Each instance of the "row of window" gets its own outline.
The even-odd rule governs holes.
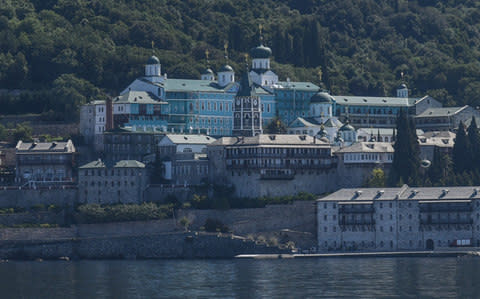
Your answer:
[[[393,159],[393,154],[381,154],[371,153],[367,154],[361,153],[352,153],[348,154],[345,154],[345,161],[378,161],[385,160],[386,157],[386,161],[392,161]]]
[[[98,186],[96,187],[108,187],[110,184],[112,188],[113,187],[117,186],[118,187],[122,186],[122,182],[120,181],[112,181],[109,183],[108,181],[104,181],[103,185],[102,182],[99,181],[95,183],[96,182],[91,181],[89,185],[87,181],[86,181],[82,184],[86,187],[87,187],[90,185],[92,187]],[[123,180],[123,186],[129,186],[133,187],[135,186],[135,182],[134,181],[130,181],[130,185],[129,182],[125,180],[124,182]]]
[[[116,169],[116,171],[113,169],[109,170],[105,169],[87,169],[80,172],[85,176],[94,176],[96,175],[100,177],[103,176],[114,176],[116,172],[116,176],[121,176],[123,172],[123,176],[127,176],[130,172],[130,176],[136,176],[137,172],[133,169],[124,168],[122,172],[121,169]],[[140,175],[142,173],[138,173]]]

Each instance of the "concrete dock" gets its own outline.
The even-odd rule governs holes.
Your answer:
[[[480,256],[480,251],[464,250],[447,250],[445,251],[411,251],[389,252],[352,252],[330,253],[308,254],[244,254],[235,256],[235,258],[244,259],[292,259],[315,258],[378,258],[401,257],[450,257],[473,256]]]

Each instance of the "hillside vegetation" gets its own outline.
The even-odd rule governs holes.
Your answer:
[[[479,1],[437,0],[335,0],[96,0],[3,0],[0,9],[0,89],[19,89],[32,91],[21,95],[0,95],[1,113],[43,113],[47,119],[73,120],[77,117],[78,105],[94,98],[103,98],[106,92],[115,95],[131,81],[143,73],[143,64],[153,51],[161,59],[162,69],[169,77],[198,78],[201,70],[206,66],[204,50],[209,49],[212,69],[217,70],[224,62],[223,44],[228,40],[230,64],[239,72],[244,68],[244,53],[259,43],[258,25],[263,24],[265,43],[272,48],[274,55],[273,67],[281,79],[306,80],[316,83],[336,94],[377,95],[392,95],[401,78],[402,73],[414,96],[429,94],[437,98],[447,105],[480,105],[480,5]]]

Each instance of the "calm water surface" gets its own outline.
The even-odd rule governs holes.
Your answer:
[[[0,298],[257,298],[331,298],[335,297],[352,298],[480,298],[480,258],[464,257],[462,258],[357,258],[335,259],[271,260],[168,260],[134,261],[90,261],[68,262],[55,261],[39,262],[10,262],[0,264]]]

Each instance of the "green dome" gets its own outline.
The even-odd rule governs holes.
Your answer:
[[[219,71],[220,72],[234,72],[233,68],[232,67],[228,65],[224,65]]]
[[[147,65],[160,64],[160,63],[159,59],[155,56],[152,56],[148,59],[147,64]]]
[[[266,47],[262,45],[259,46],[254,48],[253,47],[250,51],[250,54],[253,59],[260,58],[269,58],[272,54],[272,50],[268,47]]]
[[[333,103],[333,97],[326,92],[322,91],[320,91],[311,97],[310,102],[311,103]]]
[[[341,131],[355,131],[354,127],[350,125],[348,121],[338,130]]]

